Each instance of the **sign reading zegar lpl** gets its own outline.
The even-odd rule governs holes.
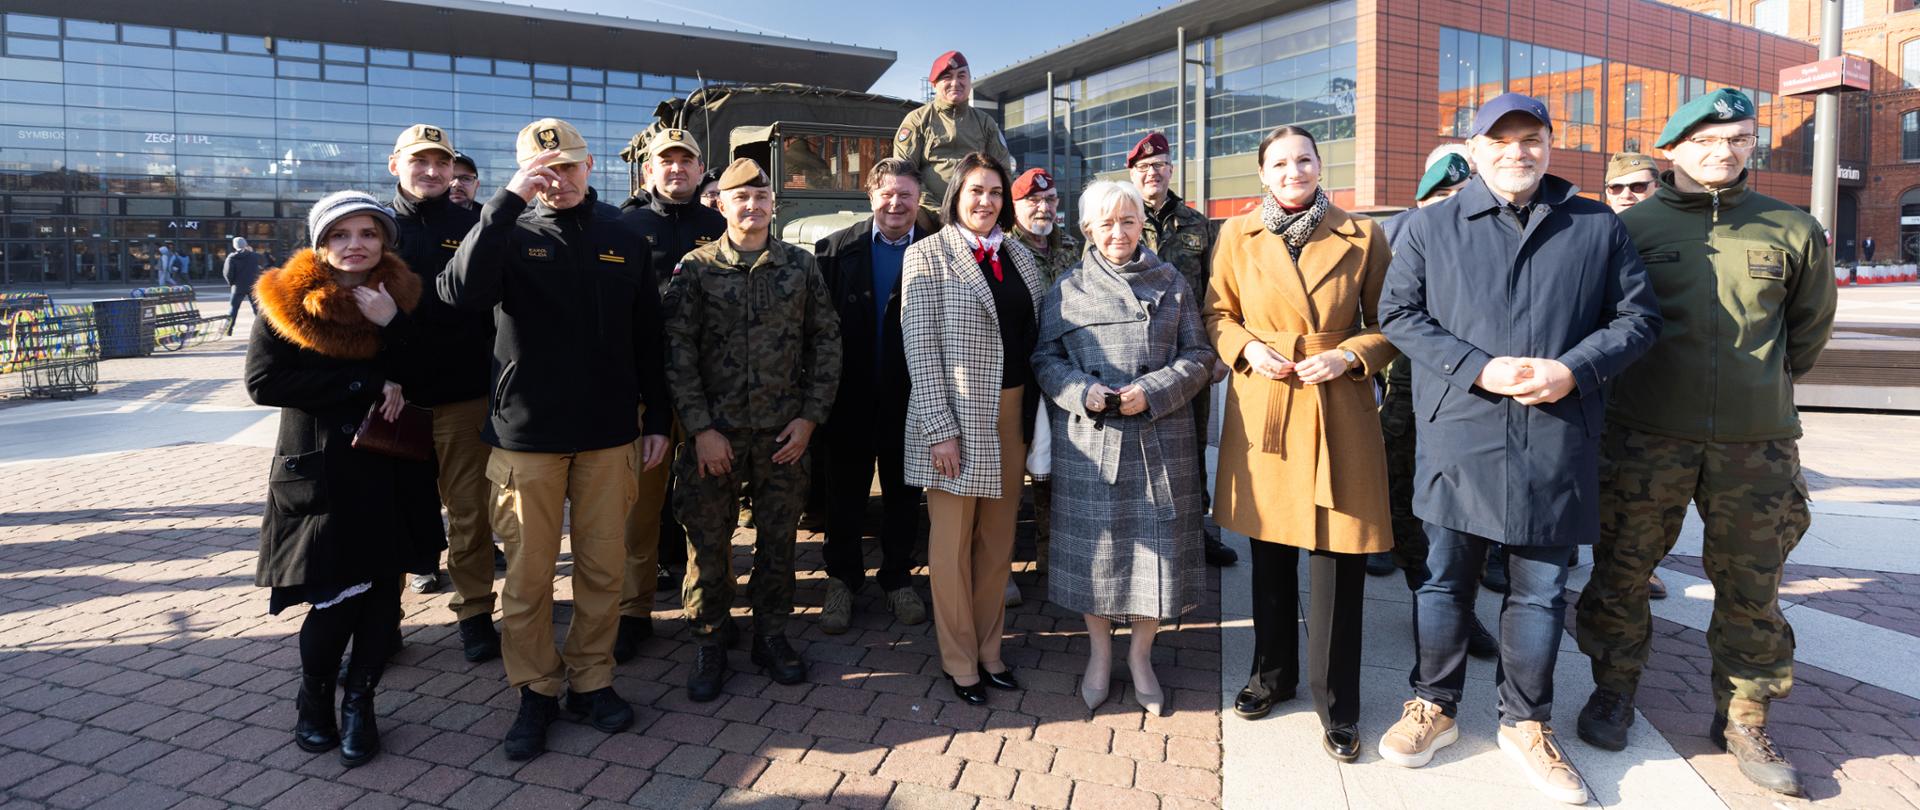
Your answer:
[[[1872,62],[1864,58],[1852,55],[1843,55],[1783,69],[1779,73],[1779,94],[1787,96],[1811,94],[1829,90],[1848,91],[1871,91]]]

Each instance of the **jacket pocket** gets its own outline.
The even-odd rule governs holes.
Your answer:
[[[505,408],[505,402],[514,374],[517,369],[517,362],[511,361],[504,365],[498,378],[495,382],[492,399],[492,413],[497,416],[501,414]]]
[[[328,505],[324,451],[317,450],[306,453],[293,455],[275,455],[269,478],[269,492],[275,508],[281,513],[295,515],[311,515],[325,512]]]
[[[1438,392],[1433,394],[1430,402],[1426,403],[1419,402],[1421,389],[1425,386],[1415,386],[1414,391],[1416,411],[1423,421],[1431,422],[1436,420],[1444,403],[1452,391],[1452,386],[1444,382],[1436,381],[1431,385],[1431,389]]]

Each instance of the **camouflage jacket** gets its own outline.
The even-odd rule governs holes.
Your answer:
[[[781,429],[795,417],[821,424],[828,418],[843,362],[838,318],[812,254],[770,237],[766,249],[749,268],[726,236],[688,253],[673,270],[666,300],[667,378],[679,420],[689,436],[710,428],[723,431]]]
[[[1015,236],[1032,250],[1041,267],[1046,286],[1050,287],[1068,269],[1077,265],[1081,261],[1083,248],[1080,240],[1069,234],[1065,228],[1057,226],[1044,241],[1048,244],[1044,250],[1033,247],[1032,235],[1023,228],[1015,225]]]
[[[1179,196],[1169,193],[1168,198],[1159,209],[1146,218],[1143,237],[1148,247],[1164,260],[1175,266],[1190,285],[1196,300],[1204,301],[1207,295],[1215,228],[1205,214],[1186,205]]]

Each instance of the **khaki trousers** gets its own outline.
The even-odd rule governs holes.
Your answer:
[[[490,513],[491,494],[486,471],[492,448],[483,442],[481,433],[488,416],[488,399],[484,398],[433,406],[433,439],[439,468],[437,482],[440,499],[447,512],[447,567],[455,592],[448,605],[458,620],[491,614],[495,604],[494,581],[493,532]]]
[[[676,421],[665,459],[653,469],[640,471],[638,481],[638,496],[629,514],[626,529],[626,547],[625,577],[619,610],[621,616],[650,617],[654,605],[658,567],[658,549],[661,531],[661,515],[673,474],[673,455],[679,443]],[[634,442],[636,454],[640,454],[644,436]],[[643,404],[641,414],[646,412]]]
[[[1005,616],[1004,589],[1009,576],[1024,475],[1026,449],[1021,423],[1023,388],[1001,390],[997,428],[1002,470],[1001,498],[961,497],[933,488],[926,489],[930,524],[928,565],[937,638],[944,672],[964,682],[976,678],[979,665],[1000,665]]]
[[[493,485],[493,522],[504,543],[509,565],[501,595],[503,651],[506,672],[513,688],[528,687],[543,695],[558,696],[564,684],[581,693],[610,686],[625,558],[627,517],[637,494],[638,451],[633,443],[610,448],[569,454],[520,452],[494,448],[486,472]],[[555,652],[552,620],[555,572],[564,514],[567,518],[572,556],[573,615],[563,651]]]

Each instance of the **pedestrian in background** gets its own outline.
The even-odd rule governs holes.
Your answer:
[[[930,528],[928,561],[941,666],[957,697],[973,705],[987,702],[983,685],[1002,690],[1019,689],[1019,683],[1000,655],[1005,616],[1004,587],[1010,572],[1016,523],[1035,408],[1030,360],[1037,334],[1037,305],[1044,293],[1043,272],[1029,249],[1007,235],[1015,223],[1006,195],[1012,179],[1001,160],[976,151],[960,159],[942,207],[943,230],[909,248],[904,261],[902,329],[912,386],[904,434],[906,482],[926,489]]]
[[[419,280],[392,249],[396,227],[391,213],[368,193],[344,190],[321,199],[307,215],[312,246],[261,277],[255,291],[263,314],[253,327],[246,360],[245,385],[254,403],[281,408],[255,582],[272,590],[269,611],[276,615],[297,603],[310,605],[299,633],[301,672],[294,736],[296,746],[313,753],[339,748],[341,762],[349,768],[364,764],[380,750],[373,695],[398,636],[402,573],[434,571],[444,542],[432,463],[403,460],[352,447],[356,430],[372,409],[391,422],[406,404],[402,384],[419,361],[418,323],[411,317],[423,290]],[[334,713],[335,681],[351,643],[337,724]]]
[[[224,281],[230,285],[230,306],[226,335],[231,336],[241,301],[246,301],[257,319],[259,313],[258,304],[250,297],[254,285],[261,272],[266,268],[262,263],[262,256],[252,251],[244,237],[234,236],[231,243],[232,250],[223,263],[222,276]]]
[[[1193,459],[1202,452],[1189,410],[1196,394],[1210,385],[1214,354],[1203,330],[1199,300],[1175,267],[1141,246],[1147,206],[1133,185],[1107,180],[1091,185],[1078,200],[1081,229],[1090,246],[1081,262],[1056,282],[1042,304],[1039,340],[1031,361],[1040,390],[1050,399],[1052,472],[1057,484],[1052,513],[1054,546],[1048,578],[1050,602],[1081,615],[1088,629],[1089,659],[1079,690],[1091,712],[1109,695],[1114,626],[1129,625],[1128,666],[1136,702],[1151,715],[1165,715],[1167,703],[1151,662],[1152,643],[1162,622],[1179,618],[1196,605],[1205,585],[1201,522],[1200,482]]]

